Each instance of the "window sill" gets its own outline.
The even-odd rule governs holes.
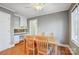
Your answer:
[[[79,46],[79,42],[78,42],[75,40],[71,40],[78,48]]]

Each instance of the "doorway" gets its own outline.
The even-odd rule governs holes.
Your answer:
[[[29,23],[29,31],[31,35],[37,35],[37,19],[32,19],[34,20],[30,20]]]

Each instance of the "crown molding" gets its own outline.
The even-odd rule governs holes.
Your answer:
[[[14,12],[16,11],[12,9],[5,6],[1,4],[0,3],[0,7],[4,8],[13,12]]]

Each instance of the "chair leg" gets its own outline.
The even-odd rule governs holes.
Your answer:
[[[55,51],[55,55],[57,55],[57,49],[58,49],[56,44]]]
[[[34,49],[33,51],[33,55],[35,55]]]

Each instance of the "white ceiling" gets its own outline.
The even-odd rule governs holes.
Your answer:
[[[53,13],[63,11],[68,10],[71,4],[69,3],[46,3],[44,7],[41,11],[38,11],[33,8],[31,3],[0,3],[0,5],[4,6],[10,9],[15,11],[15,13],[25,16],[28,18],[42,15]]]

